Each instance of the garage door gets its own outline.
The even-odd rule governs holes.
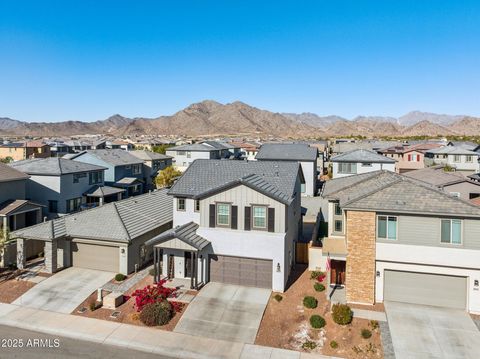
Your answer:
[[[216,255],[211,255],[209,259],[210,277],[210,281],[219,282],[230,284],[242,285],[254,287],[258,287],[272,289],[272,261],[268,260],[226,256]]]
[[[467,277],[461,277],[400,271],[392,271],[386,270],[384,278],[384,300],[404,302],[418,304],[430,305],[462,309],[466,308]]]
[[[72,243],[72,266],[106,271],[119,272],[119,251],[118,247],[114,247],[91,244],[79,243]]]

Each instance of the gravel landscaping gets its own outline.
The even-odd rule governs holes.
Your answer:
[[[19,280],[18,277],[23,274],[27,273],[26,271],[2,269],[0,273],[0,302],[5,303],[11,303],[14,301],[30,289],[35,286],[36,283],[24,280]]]

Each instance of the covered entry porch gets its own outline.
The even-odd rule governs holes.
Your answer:
[[[207,256],[202,252],[211,243],[204,238],[196,234],[198,224],[191,222],[186,224],[169,230],[147,241],[145,245],[153,245],[154,261],[154,276],[155,282],[158,282],[162,276],[170,279],[177,278],[190,278],[190,289],[197,289],[206,283],[207,261]]]

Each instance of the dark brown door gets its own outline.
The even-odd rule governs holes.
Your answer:
[[[192,276],[191,267],[192,263],[191,252],[185,252],[184,255],[184,265],[185,263],[184,276],[186,277],[190,277]]]
[[[171,279],[175,277],[174,259],[174,255],[170,254],[169,257],[167,265],[168,267],[168,272],[167,274],[169,279]]]
[[[346,263],[345,261],[331,260],[331,272],[330,283],[336,285],[344,285],[345,283],[345,273]]]

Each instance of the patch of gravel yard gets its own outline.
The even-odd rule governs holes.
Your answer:
[[[34,287],[37,284],[28,281],[13,279],[8,279],[0,283],[0,302],[5,303],[11,303],[14,301],[30,289]]]
[[[351,324],[343,326],[334,323],[330,313],[330,304],[326,297],[325,291],[317,293],[313,288],[315,280],[310,279],[310,273],[305,266],[298,266],[292,275],[292,283],[285,293],[273,293],[266,309],[254,344],[340,357],[351,358],[383,358],[383,353],[380,335],[380,329],[372,330],[372,337],[368,339],[363,339],[360,334],[362,328],[371,329],[369,320],[354,318]],[[312,329],[308,319],[313,314],[321,315],[326,321],[326,326],[321,329]],[[303,299],[306,295],[315,297],[318,301],[318,306],[314,309],[308,309],[303,307]],[[316,344],[316,349],[303,349],[304,342],[312,342]],[[330,348],[330,343],[333,339],[338,343],[338,348]],[[283,299],[279,302],[274,298],[275,294],[280,294]]]

